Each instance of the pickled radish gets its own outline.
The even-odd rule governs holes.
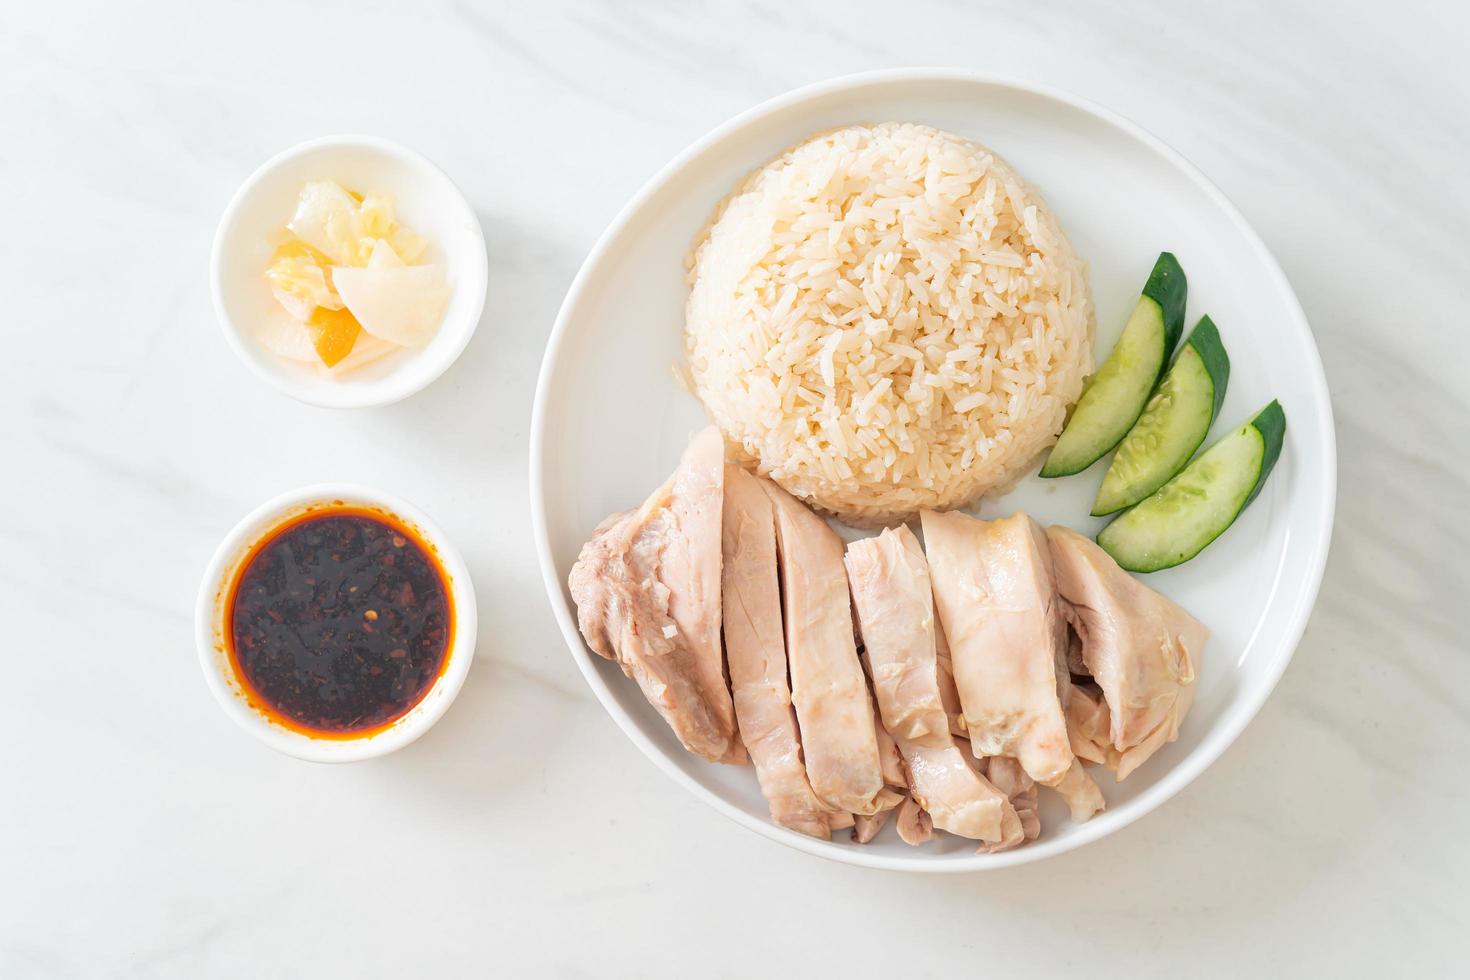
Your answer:
[[[353,215],[358,209],[358,201],[335,181],[321,180],[308,182],[301,191],[295,211],[286,227],[302,241],[329,257],[334,264],[348,264],[356,253],[358,241],[352,231]]]
[[[437,329],[447,300],[447,288],[442,268],[438,266],[406,266],[398,268],[381,266],[360,269],[340,267],[334,271],[334,284],[346,307],[370,335],[408,347],[420,347],[427,343]]]
[[[407,264],[386,239],[377,239],[374,243],[368,263],[366,268],[402,268]]]
[[[265,318],[255,336],[264,348],[279,357],[293,361],[319,364],[320,358],[304,323],[284,312],[278,312]]]
[[[287,225],[288,229],[303,242],[327,256],[333,264],[359,267],[367,264],[376,241],[385,239],[407,263],[420,258],[426,247],[424,240],[398,223],[392,199],[380,194],[370,194],[360,199],[334,181],[321,180],[307,183],[301,192],[296,209]]]
[[[291,360],[315,361],[335,375],[373,361],[402,346],[417,347],[426,344],[438,328],[449,295],[444,272],[438,265],[417,265],[427,250],[427,241],[398,223],[391,198],[381,193],[359,194],[330,179],[305,183],[264,275],[273,296],[289,318],[274,318],[262,328],[260,342],[270,351]]]
[[[326,269],[307,258],[280,258],[267,270],[266,277],[272,288],[273,294],[292,315],[302,320],[307,319],[314,308],[341,309],[343,304],[329,283]]]
[[[392,353],[402,349],[400,346],[374,337],[364,331],[359,337],[349,354],[328,371],[329,376],[335,376],[355,371]]]

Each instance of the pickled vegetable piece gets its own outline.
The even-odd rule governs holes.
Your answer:
[[[315,308],[324,307],[330,310],[342,309],[343,304],[333,287],[328,272],[330,260],[319,251],[302,241],[293,239],[280,245],[275,251],[272,263],[265,275],[275,297],[288,312],[299,320],[308,320]]]
[[[335,273],[335,282],[345,304],[366,331],[376,337],[407,347],[422,347],[432,338],[442,318],[448,292],[443,269],[437,265],[393,267],[381,266],[359,269],[338,269]]]
[[[362,332],[361,326],[353,315],[345,309],[334,310],[318,307],[305,324],[318,355],[327,367],[333,367],[350,353]]]

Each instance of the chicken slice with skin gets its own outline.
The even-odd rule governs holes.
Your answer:
[[[1082,657],[1082,646],[1080,638],[1073,629],[1069,629],[1066,658],[1069,673],[1075,677],[1085,677],[1090,676]],[[1064,614],[1068,611],[1064,608]]]
[[[875,733],[879,749],[880,767],[886,788],[883,808],[871,815],[855,816],[853,838],[856,843],[866,844],[872,840],[885,824],[894,810],[908,794],[908,776],[896,742],[884,726],[875,703],[874,710]]]
[[[895,739],[889,732],[884,724],[876,702],[874,702],[874,718],[875,734],[879,750],[880,768],[885,785],[900,790],[899,795],[890,801],[895,807],[900,801],[899,797],[908,790],[908,778],[902,756]]]
[[[1074,684],[1066,713],[1070,741],[1075,755],[1086,762],[1102,765],[1116,773],[1122,754],[1111,743],[1109,710],[1100,688],[1096,684],[1089,682],[1085,684]]]
[[[939,513],[926,510],[920,513],[940,622],[951,649],[954,675],[973,752],[978,757],[1014,757],[1032,780],[1057,790],[1066,798],[1074,820],[1084,820],[1105,806],[1100,792],[1072,754],[1064,716],[1063,697],[1070,694],[1066,662],[1066,620],[1056,595],[1050,550],[1044,530],[1024,512],[988,523],[957,512]]]
[[[1105,697],[1110,717],[1109,734],[1113,749],[1122,754],[1117,761],[1117,779],[1124,779],[1163,745],[1173,741],[1193,700],[1197,681],[1197,666],[1209,634],[1207,629],[1179,606],[1131,576],[1090,539],[1067,528],[1054,525],[1047,532],[1055,562],[1058,588],[1071,622],[1082,642],[1082,660]]]
[[[1080,823],[1085,821],[1106,808],[1106,802],[1099,787],[1087,771],[1082,761],[1074,757],[1072,764],[1059,780],[1046,785],[1063,797],[1068,807],[1072,821]]]
[[[797,723],[789,692],[776,551],[774,513],[760,480],[737,466],[726,466],[724,481],[722,598],[725,648],[739,733],[755,767],[758,781],[775,823],[820,839],[830,839],[830,811],[816,799],[808,782]]]
[[[569,588],[578,610],[579,628],[593,651],[620,664],[691,752],[713,761],[743,762],[746,754],[737,736],[733,704],[725,683],[721,642],[721,515],[723,507],[724,447],[719,431],[711,426],[693,438],[674,473],[638,510],[605,520],[581,552],[568,578]]]
[[[818,799],[831,809],[860,815],[871,815],[889,807],[866,680],[857,655],[841,540],[821,518],[772,482],[761,481],[775,508],[787,654],[792,694],[799,725],[809,782]]]
[[[1056,668],[1058,646],[1065,644],[1065,620],[1055,597],[1050,557],[1043,530],[1024,513],[989,523],[961,514],[924,511],[921,517],[939,616],[948,643],[967,731],[977,757],[1008,756],[1017,758],[1031,778],[1046,784],[1061,778],[1071,764]]]
[[[936,655],[939,671],[940,695],[948,720],[951,734],[959,738],[968,738],[953,671],[952,657],[942,628],[939,623],[936,609],[935,618]]]
[[[846,560],[852,595],[883,726],[891,733],[906,764],[913,799],[930,815],[934,827],[974,839],[997,842],[1004,839],[1007,824],[1017,820],[1008,799],[971,766],[952,735],[942,696],[936,649],[936,625],[928,565],[918,541],[909,529],[901,526],[849,545]]]
[[[879,833],[894,811],[904,798],[900,796],[894,802],[894,806],[879,811],[871,815],[853,815],[854,823],[851,838],[857,844],[867,844]]]
[[[982,852],[992,853],[1013,848],[1039,836],[1038,794],[1035,782],[1027,775],[1016,760],[1004,756],[975,761],[976,768],[984,774],[998,790],[1006,795],[1015,811],[1015,819],[1008,819],[1003,826],[1002,840],[982,846]]]
[[[881,718],[888,733],[909,743],[937,747],[954,743],[944,736],[950,727],[940,689],[933,604],[927,563],[917,539],[907,527],[899,527],[849,545],[844,559],[860,635]]]
[[[901,840],[913,847],[927,842],[932,838],[933,822],[931,817],[911,795],[900,804],[895,821],[896,829]]]

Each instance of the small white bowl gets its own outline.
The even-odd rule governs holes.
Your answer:
[[[472,207],[449,176],[427,159],[395,143],[368,136],[330,136],[299,144],[271,158],[246,180],[224,212],[213,244],[211,277],[214,305],[225,336],[237,355],[260,377],[302,402],[332,408],[370,407],[394,403],[420,390],[438,378],[459,356],[478,326],[487,290],[487,254],[483,231]],[[291,217],[303,184],[315,179],[332,179],[355,191],[391,194],[401,222],[430,242],[429,259],[444,264],[451,293],[441,325],[430,343],[419,349],[402,349],[341,375],[328,377],[318,365],[284,359],[263,347],[257,335],[264,323],[284,315],[264,279],[277,233]]]
[[[219,546],[203,577],[196,605],[196,636],[198,651],[206,682],[228,716],[276,751],[314,762],[352,762],[384,755],[412,743],[440,719],[459,692],[470,668],[476,644],[477,612],[474,590],[465,563],[442,530],[417,508],[396,497],[358,485],[341,483],[309,486],[280,495],[254,510],[235,526]],[[281,725],[252,703],[232,664],[227,645],[225,614],[232,584],[254,544],[284,522],[312,509],[344,505],[381,511],[407,525],[433,551],[449,581],[453,628],[447,664],[427,693],[409,712],[382,729],[357,737],[314,737]]]

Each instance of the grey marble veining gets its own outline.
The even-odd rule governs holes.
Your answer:
[[[769,975],[772,963],[852,977],[881,961],[901,975],[1449,975],[1463,960],[1470,844],[1462,828],[1470,715],[1463,613],[1470,545],[1470,393],[1463,381],[1470,299],[1470,69],[1461,49],[1470,18],[1456,3],[994,3],[306,4],[13,4],[0,15],[0,293],[7,302],[0,367],[0,828],[0,974],[6,977],[356,975],[676,976],[700,962],[711,976]],[[1320,602],[1295,661],[1261,714],[1223,759],[1164,808],[1117,835],[1056,860],[978,877],[890,877],[812,860],[728,824],[655,771],[613,726],[577,676],[545,603],[529,531],[526,464],[530,402],[543,344],[562,295],[594,238],[644,179],[695,137],[762,98],[839,73],[908,64],[972,66],[1067,87],[1132,117],[1192,158],[1241,208],[1282,262],[1314,326],[1333,394],[1341,457],[1338,523]],[[378,484],[426,507],[461,545],[478,586],[482,643],[466,689],[439,727],[406,751],[372,764],[326,769],[279,758],[234,730],[209,698],[196,668],[191,620],[197,579],[222,533],[267,495],[324,478]],[[377,131],[418,148],[453,174],[478,209],[492,256],[486,321],[463,357],[439,383],[398,407],[342,414],[299,406],[256,382],[222,344],[208,299],[207,255],[216,220],[240,179],[273,151],[312,135]]]

